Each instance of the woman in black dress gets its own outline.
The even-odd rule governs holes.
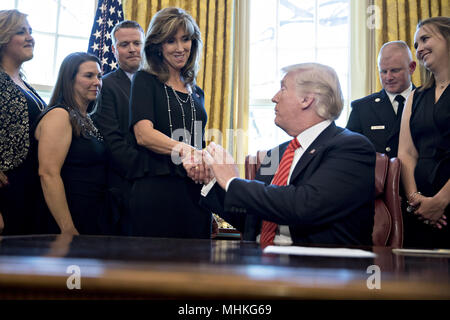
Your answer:
[[[101,136],[90,118],[89,113],[92,109],[102,84],[100,63],[96,56],[81,52],[69,54],[61,64],[58,78],[49,105],[40,117],[35,133],[38,144],[39,172],[45,199],[53,217],[49,222],[49,232],[55,233],[59,231],[65,234],[102,234],[106,232],[107,225],[103,223],[106,213],[106,150]]]
[[[450,233],[447,219],[450,213],[450,93],[449,87],[450,73],[450,17],[434,17],[423,21],[418,24],[415,36],[416,57],[426,70],[426,75],[424,85],[413,92],[408,99],[402,119],[399,148],[399,157],[402,163],[402,180],[408,204],[404,219],[405,224],[404,245],[408,247],[450,248]]]
[[[142,160],[133,173],[134,180],[130,201],[132,226],[132,235],[137,236],[192,238],[210,238],[211,230],[211,213],[198,205],[201,186],[201,176],[195,182],[189,178],[180,160],[203,148],[203,136],[207,118],[204,106],[204,93],[195,83],[202,43],[198,26],[190,15],[178,8],[165,8],[157,13],[150,23],[144,46],[146,65],[143,70],[137,72],[132,83],[130,102],[131,129],[136,139]],[[200,163],[196,169],[206,172],[204,164]]]
[[[37,163],[36,144],[30,132],[36,119],[46,105],[34,89],[25,82],[21,69],[23,63],[33,58],[34,42],[31,29],[25,15],[16,10],[0,10],[0,17],[0,226],[3,214],[4,226],[3,234],[7,235],[18,234],[29,234],[42,232],[39,226],[40,217],[38,212],[46,210],[39,181]]]

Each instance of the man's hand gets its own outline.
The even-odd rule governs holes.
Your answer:
[[[204,158],[207,164],[212,170],[218,184],[224,189],[226,188],[226,184],[230,179],[235,177],[239,177],[239,173],[238,168],[234,161],[233,157],[224,149],[221,146],[211,142],[207,149],[207,153],[205,153]]]
[[[210,169],[204,161],[204,155],[206,151],[199,150],[195,150],[191,155],[184,157],[182,161],[184,167],[186,171],[188,176],[196,183],[200,183],[207,184],[212,178],[212,173]]]

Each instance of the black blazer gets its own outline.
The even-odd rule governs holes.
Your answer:
[[[95,123],[102,134],[111,157],[111,165],[114,172],[123,178],[127,176],[129,171],[135,164],[138,158],[138,152],[135,147],[129,128],[129,101],[131,84],[130,80],[123,70],[119,68],[103,77],[103,83],[100,95],[99,94],[97,109],[93,117]]]
[[[386,154],[390,157],[396,157],[398,151],[399,135],[401,120],[401,116],[397,117],[386,91],[384,89],[378,92],[352,102],[351,104],[352,110],[346,128],[352,131],[360,133],[366,136],[374,145],[377,152]]]
[[[202,198],[202,203],[241,231],[245,240],[255,240],[260,231],[262,219],[289,226],[292,239],[296,243],[359,245],[371,244],[371,236],[373,228],[374,206],[375,151],[372,144],[365,137],[342,128],[337,127],[332,122],[316,139],[305,152],[293,171],[289,186],[278,186],[270,185],[274,172],[264,173],[271,164],[268,159],[279,162],[289,142],[269,151],[260,169],[255,180],[233,179],[226,194],[217,184],[208,194],[206,198]]]

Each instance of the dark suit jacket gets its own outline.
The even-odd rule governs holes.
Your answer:
[[[352,110],[346,128],[352,131],[360,133],[366,136],[374,145],[377,152],[386,154],[390,157],[397,157],[401,118],[396,115],[386,91],[384,89],[378,92],[352,102],[351,104]],[[383,125],[385,129],[380,129]]]
[[[108,223],[112,226],[112,233],[122,235],[130,235],[130,224],[128,221],[129,216],[128,201],[131,189],[130,173],[139,160],[139,154],[135,146],[133,138],[129,129],[129,100],[131,85],[131,81],[122,69],[119,68],[103,77],[103,85],[98,99],[97,109],[93,116],[93,119],[97,127],[102,134],[109,154],[109,160],[108,181],[109,191],[108,195],[112,214]]]
[[[332,122],[316,139],[305,152],[295,168],[288,186],[278,186],[270,185],[274,173],[264,175],[264,171],[270,164],[263,164],[271,158],[278,163],[287,146],[287,142],[274,149],[270,150],[259,171],[255,180],[233,179],[226,194],[217,184],[202,202],[242,232],[245,240],[255,240],[260,231],[262,219],[289,226],[293,243],[339,244],[356,245],[371,244],[374,213],[374,193],[375,151],[372,144],[365,137],[342,128],[337,127]]]
[[[98,101],[98,106],[93,118],[104,139],[111,156],[112,170],[121,177],[127,177],[130,170],[138,159],[138,152],[134,145],[133,139],[129,130],[129,101],[131,84],[130,80],[123,70],[119,68],[103,77],[103,83],[100,95]]]

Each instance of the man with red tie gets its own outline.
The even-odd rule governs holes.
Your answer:
[[[205,160],[213,172],[216,184],[209,190],[204,190],[201,202],[242,232],[244,240],[257,240],[264,244],[323,244],[366,245],[371,244],[374,212],[374,191],[375,151],[373,146],[366,137],[335,125],[334,121],[341,113],[343,106],[343,99],[338,78],[333,68],[315,63],[306,63],[288,67],[283,70],[286,74],[281,82],[281,88],[272,99],[275,104],[275,123],[293,138],[268,152],[254,180],[238,179],[238,170],[231,157],[223,148],[213,143],[207,149]]]

